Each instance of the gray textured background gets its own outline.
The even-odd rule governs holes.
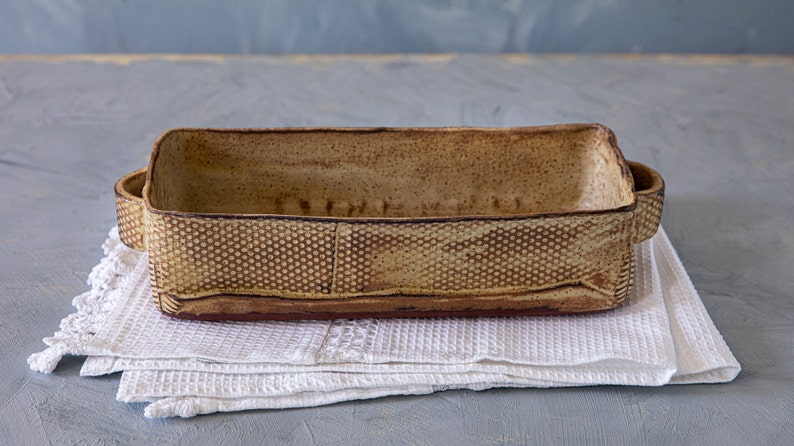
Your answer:
[[[338,57],[113,57],[0,57],[0,340],[0,444],[353,444],[525,444],[791,445],[794,432],[794,138],[794,57],[416,56]],[[114,401],[119,376],[79,378],[80,358],[66,358],[51,376],[30,371],[25,359],[46,346],[40,340],[57,329],[60,319],[73,311],[72,297],[87,290],[86,275],[102,256],[100,245],[115,222],[112,185],[122,174],[146,165],[155,137],[168,128],[183,126],[417,126],[456,125],[508,126],[599,121],[615,130],[625,157],[650,164],[664,175],[668,187],[663,223],[718,329],[744,368],[736,381],[728,384],[667,386],[655,388],[605,386],[568,389],[505,389],[480,392],[450,391],[416,397],[395,397],[343,403],[318,408],[217,414],[188,419],[147,420],[142,405]]]
[[[0,53],[164,52],[183,53],[378,53],[437,52],[616,52],[715,53],[794,53],[794,2],[787,0],[557,0],[261,0],[0,0]]]

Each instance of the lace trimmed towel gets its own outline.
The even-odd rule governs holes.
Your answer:
[[[563,387],[607,384],[649,386],[669,384],[730,382],[741,369],[710,319],[665,232],[660,228],[658,235],[636,247],[637,276],[629,303],[614,311],[591,315],[543,317],[386,319],[315,321],[203,322],[178,320],[160,314],[151,302],[146,255],[127,249],[119,240],[115,228],[103,246],[106,255],[88,277],[91,290],[73,299],[77,312],[65,318],[55,336],[43,339],[49,348],[28,358],[32,369],[49,374],[64,354],[87,355],[80,375],[91,376],[122,372],[117,399],[126,402],[151,402],[145,409],[146,417],[191,416],[219,411],[316,406],[344,401],[393,395],[424,394],[450,389],[482,390],[497,387]]]

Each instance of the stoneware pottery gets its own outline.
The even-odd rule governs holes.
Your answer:
[[[537,127],[507,128],[364,128],[172,129],[156,140],[148,167],[123,176],[115,186],[119,233],[126,246],[148,253],[152,295],[161,312],[180,318],[214,320],[357,318],[361,317],[486,316],[596,312],[617,307],[629,296],[634,273],[634,245],[653,236],[659,225],[665,188],[660,174],[642,164],[624,160],[612,131],[596,123]]]

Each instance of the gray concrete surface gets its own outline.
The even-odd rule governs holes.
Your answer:
[[[0,444],[226,444],[249,443],[298,444],[501,444],[530,443],[575,444],[790,444],[794,435],[794,227],[794,58],[676,57],[383,56],[373,57],[17,57],[0,57],[0,327]],[[155,138],[167,128],[181,126],[420,126],[453,125],[505,126],[598,121],[614,129],[626,157],[651,164],[666,176],[668,192],[663,222],[714,321],[745,370],[731,384],[672,386],[659,388],[609,387],[534,390],[450,391],[419,397],[398,397],[338,404],[319,408],[218,414],[188,419],[146,420],[141,405],[114,401],[119,377],[79,378],[80,358],[66,358],[51,376],[29,371],[26,356],[43,348],[41,339],[56,330],[60,319],[72,311],[71,297],[86,290],[86,275],[101,256],[100,245],[114,220],[112,185],[120,175],[145,164]]]
[[[794,2],[787,0],[685,0],[668,1],[584,0],[387,0],[348,1],[344,0],[45,0],[0,0],[0,52],[27,53],[145,52],[198,53],[305,53],[566,52],[611,53],[627,52],[664,53],[794,53]]]

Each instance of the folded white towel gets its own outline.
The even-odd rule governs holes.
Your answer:
[[[629,303],[614,311],[591,315],[542,317],[392,319],[271,322],[202,322],[177,320],[160,314],[151,301],[146,256],[121,245],[114,229],[104,246],[106,256],[89,277],[92,290],[74,299],[78,311],[64,319],[59,332],[44,341],[51,347],[28,360],[32,368],[46,373],[54,369],[63,354],[88,355],[81,373],[88,376],[123,371],[117,399],[128,402],[139,401],[153,402],[144,411],[148,417],[188,416],[219,411],[310,406],[397,394],[422,394],[449,389],[484,389],[496,387],[557,387],[607,384],[656,386],[671,383],[710,383],[731,381],[741,369],[710,319],[665,233],[661,228],[658,235],[636,247],[637,276]]]

